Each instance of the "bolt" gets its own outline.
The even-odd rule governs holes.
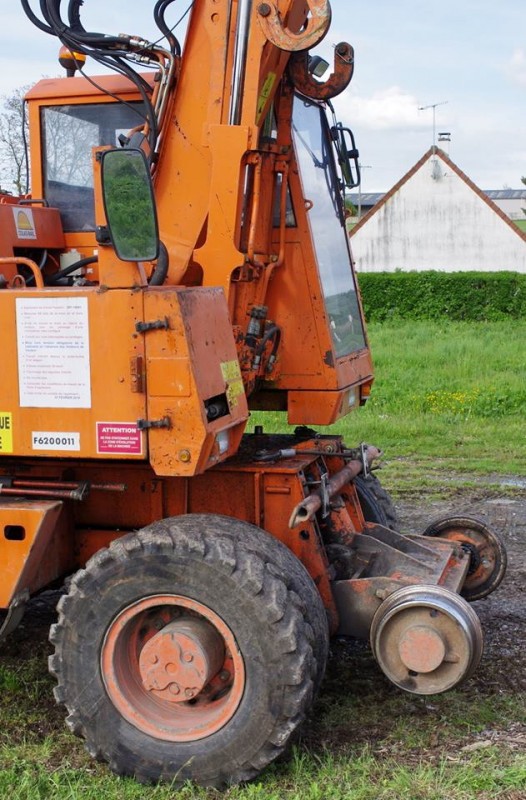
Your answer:
[[[176,695],[180,694],[180,688],[178,684],[174,682],[172,683],[171,683],[169,687],[169,691],[172,695]]]
[[[271,11],[271,6],[267,3],[261,3],[258,8],[258,11],[260,15],[264,17],[268,17],[270,15]]]
[[[230,675],[229,671],[225,670],[223,670],[219,675],[220,680],[224,682],[228,681],[230,677]]]
[[[194,697],[196,693],[194,689],[188,688],[186,689],[185,690],[185,696],[190,699]]]
[[[342,56],[347,54],[347,45],[343,43],[341,43],[341,44],[337,46],[336,50],[337,54]]]
[[[191,663],[194,659],[194,657],[192,653],[190,652],[185,652],[182,657],[184,662]]]

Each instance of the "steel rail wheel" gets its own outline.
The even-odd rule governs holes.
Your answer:
[[[438,519],[428,525],[422,535],[443,538],[453,542],[458,542],[470,557],[470,566],[460,594],[470,602],[484,598],[493,592],[500,584],[505,575],[507,566],[507,555],[504,545],[500,539],[485,523],[478,519],[469,517],[458,517],[454,516]]]
[[[206,786],[225,786],[252,778],[282,752],[312,703],[314,681],[318,672],[313,651],[313,630],[307,618],[305,602],[283,576],[281,548],[267,543],[263,554],[255,552],[238,536],[221,534],[214,519],[203,515],[169,519],[113,542],[109,548],[99,551],[71,581],[69,592],[59,603],[59,620],[50,633],[56,651],[50,658],[50,671],[57,677],[56,700],[67,707],[69,729],[85,738],[90,754],[108,762],[113,771],[146,781],[169,780],[179,784],[189,779]]]
[[[378,609],[371,624],[370,641],[374,656],[385,675],[398,687],[414,694],[427,695],[447,691],[472,675],[481,660],[483,645],[483,635],[478,617],[465,600],[453,592],[440,586],[415,585],[401,588],[391,594]]]

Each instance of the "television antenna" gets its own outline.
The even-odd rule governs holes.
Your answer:
[[[442,101],[440,102],[419,107],[418,106],[418,110],[421,111],[432,109],[433,113],[433,138],[432,143],[433,149],[433,153],[436,153],[436,108],[439,106],[444,105],[448,103],[448,101]]]

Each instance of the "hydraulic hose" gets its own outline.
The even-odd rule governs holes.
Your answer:
[[[98,262],[98,256],[90,256],[82,259],[58,271],[50,276],[46,276],[46,285],[55,285],[62,279],[79,269],[90,264]]]
[[[159,254],[155,268],[149,281],[149,286],[159,286],[164,284],[168,273],[169,265],[169,255],[166,247],[161,241],[159,244]]]

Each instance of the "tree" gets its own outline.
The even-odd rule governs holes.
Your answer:
[[[11,94],[2,98],[2,107],[0,111],[0,178],[2,183],[19,195],[27,193],[29,178],[29,157],[26,153],[26,143],[28,139],[28,122],[25,112],[24,97],[29,87],[25,86],[17,89]]]

